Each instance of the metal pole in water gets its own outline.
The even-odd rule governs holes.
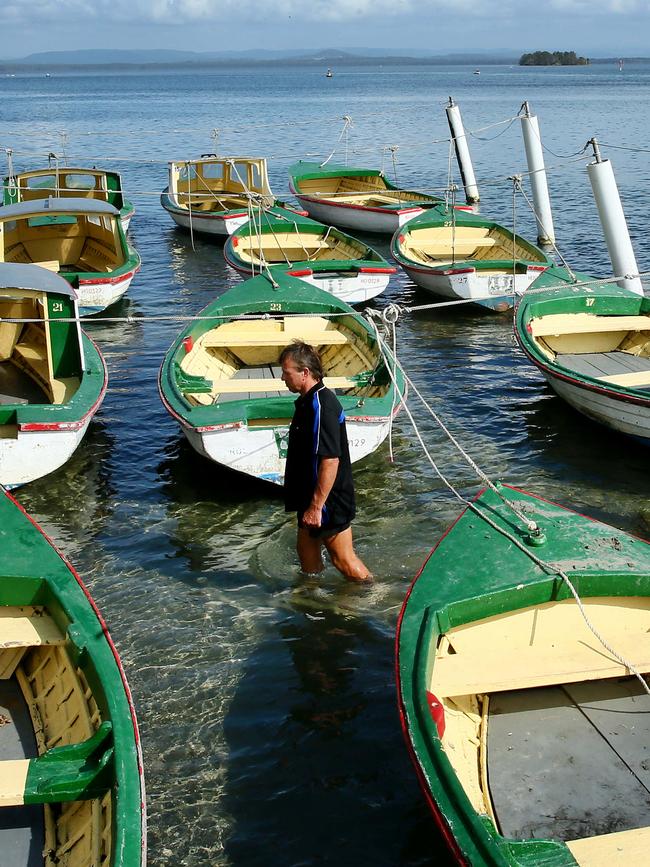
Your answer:
[[[530,114],[528,102],[524,102],[522,107],[525,113],[521,117],[521,123],[531,185],[536,218],[539,244],[553,244],[555,240],[554,229],[546,174],[538,121],[537,117]]]
[[[453,98],[449,96],[449,103],[446,109],[447,117],[454,144],[457,159],[466,195],[466,200],[468,204],[478,203],[480,199],[466,137],[459,107],[454,103]]]
[[[602,226],[605,239],[615,275],[624,278],[618,281],[618,285],[640,295],[645,294],[639,276],[627,278],[626,275],[638,275],[638,268],[611,163],[608,159],[602,160],[596,138],[590,141],[594,151],[594,162],[587,165],[587,169]]]

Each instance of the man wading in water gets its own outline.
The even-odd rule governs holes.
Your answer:
[[[321,545],[325,546],[335,567],[350,581],[369,582],[373,577],[353,549],[351,523],[355,515],[355,499],[344,412],[334,393],[324,386],[321,361],[317,351],[308,344],[296,342],[284,349],[280,356],[283,380],[291,392],[299,394],[289,432],[284,488],[286,511],[296,511],[298,515],[297,549],[302,571],[308,574],[320,573],[323,568]]]

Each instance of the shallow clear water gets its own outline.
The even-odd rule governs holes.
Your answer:
[[[147,319],[154,314],[192,315],[240,279],[225,266],[220,245],[178,232],[157,202],[166,182],[166,162],[215,150],[212,128],[220,128],[219,152],[268,156],[273,191],[287,194],[286,167],[299,158],[328,155],[339,139],[343,115],[351,115],[350,162],[380,166],[383,146],[397,145],[398,182],[407,187],[440,188],[446,184],[448,159],[444,105],[452,94],[463,113],[482,198],[481,210],[513,225],[512,174],[526,169],[518,124],[484,127],[516,115],[524,99],[540,118],[558,245],[572,267],[605,276],[611,269],[582,159],[568,160],[595,134],[614,165],[641,270],[650,269],[646,226],[650,192],[647,146],[650,66],[628,64],[621,74],[615,66],[541,70],[484,66],[479,77],[464,67],[346,67],[326,81],[323,70],[299,67],[149,74],[21,76],[0,79],[3,109],[2,146],[14,148],[16,168],[41,166],[48,151],[61,151],[63,130],[69,162],[118,168],[137,211],[130,233],[144,260],[126,298],[109,312],[143,321],[86,324],[107,358],[111,384],[105,401],[80,449],[62,471],[17,491],[18,500],[37,518],[78,568],[104,613],[124,661],[137,704],[145,749],[151,865],[419,865],[446,858],[422,799],[400,735],[393,678],[393,632],[404,593],[430,548],[461,508],[430,468],[403,413],[395,426],[393,464],[385,446],[355,468],[359,513],[355,526],[358,551],[378,577],[370,591],[348,586],[330,568],[319,585],[299,578],[293,549],[295,529],[276,492],[220,470],[195,455],[161,405],[155,383],[159,364],[182,323]],[[647,537],[648,451],[591,423],[555,398],[516,347],[510,319],[456,309],[404,315],[398,326],[398,352],[409,375],[486,473]],[[430,420],[418,409],[417,420],[441,469],[465,496],[478,490],[478,481]],[[399,273],[377,305],[389,300],[414,305],[430,301]],[[523,200],[516,200],[516,230],[534,239],[535,224]],[[387,256],[388,240],[371,242]]]

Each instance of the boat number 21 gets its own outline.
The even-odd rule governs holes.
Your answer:
[[[52,302],[52,312],[56,313],[57,312],[63,312],[63,302]]]

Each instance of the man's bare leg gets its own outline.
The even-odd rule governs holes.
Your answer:
[[[310,536],[309,530],[305,528],[298,528],[296,549],[299,557],[302,572],[306,574],[317,574],[323,571],[324,566],[321,551],[321,540]]]
[[[353,547],[352,529],[350,527],[335,535],[327,537],[322,540],[336,569],[342,573],[347,580],[358,582],[368,582],[372,580],[372,575],[366,566],[356,554]]]

